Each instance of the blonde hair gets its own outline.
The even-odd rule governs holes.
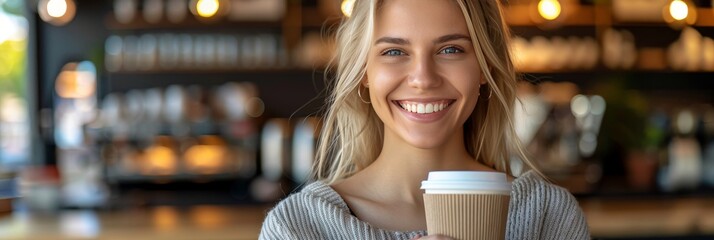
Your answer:
[[[328,103],[320,136],[313,175],[318,180],[333,183],[348,177],[365,168],[379,156],[383,142],[383,124],[369,104],[365,104],[359,97],[360,84],[366,73],[367,56],[371,46],[376,12],[383,0],[357,0],[355,4],[350,18],[343,19],[336,33],[337,50],[331,65],[335,72],[334,81],[327,81],[326,88],[331,91],[327,99]],[[465,18],[479,64],[487,83],[482,89],[481,96],[488,96],[480,99],[471,116],[464,124],[464,141],[466,149],[476,160],[501,172],[510,173],[510,153],[514,152],[531,168],[536,169],[533,163],[528,160],[514,130],[513,117],[513,109],[516,97],[516,75],[511,59],[508,45],[509,31],[502,17],[501,8],[498,0],[457,0]]]

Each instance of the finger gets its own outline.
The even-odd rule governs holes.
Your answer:
[[[423,236],[419,234],[417,234],[417,235],[410,239],[411,240],[417,240],[421,238]]]

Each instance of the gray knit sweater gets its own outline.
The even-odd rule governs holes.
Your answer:
[[[330,186],[318,181],[305,186],[300,192],[293,194],[279,203],[276,207],[269,212],[262,226],[259,239],[409,239],[417,235],[427,235],[427,231],[412,231],[406,232],[385,230],[374,227],[350,214],[350,210],[342,198]],[[571,240],[590,239],[587,225],[582,211],[579,207],[575,198],[566,190],[545,181],[531,170],[514,180],[507,225],[506,238],[510,240],[543,239],[564,239]]]

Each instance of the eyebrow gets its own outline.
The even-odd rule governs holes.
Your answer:
[[[433,41],[434,44],[442,43],[450,41],[463,39],[464,40],[471,41],[470,37],[467,36],[462,34],[448,34],[450,35],[445,35],[438,38]],[[388,43],[400,45],[409,45],[410,41],[406,39],[395,37],[382,37],[375,41],[375,45],[379,44],[380,43]]]
[[[388,43],[400,45],[408,45],[411,43],[407,40],[402,38],[390,37],[381,37],[383,38],[379,38],[375,43],[375,45],[376,45],[380,43]]]
[[[450,35],[445,35],[441,37],[440,37],[433,41],[435,43],[442,43],[455,40],[459,40],[463,39],[464,40],[471,41],[471,38],[465,35],[459,34],[448,34]]]

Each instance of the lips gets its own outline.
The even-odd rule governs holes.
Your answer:
[[[395,104],[405,110],[412,113],[423,114],[427,114],[436,113],[444,110],[448,108],[455,100],[448,100],[444,100],[428,101],[414,101],[400,100],[394,101]]]

